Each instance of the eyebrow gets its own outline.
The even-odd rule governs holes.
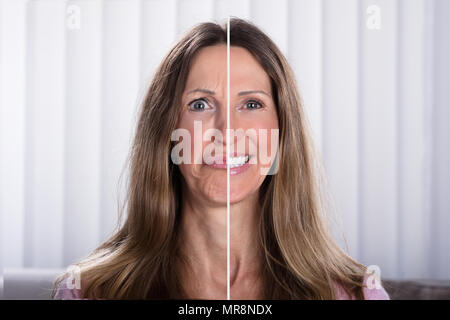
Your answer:
[[[269,97],[270,97],[270,95],[264,91],[262,90],[250,90],[248,91],[242,91],[238,93],[238,96],[241,96],[251,94],[258,93],[266,95]]]
[[[258,93],[266,95],[269,97],[271,96],[263,90],[249,90],[247,91],[242,91],[238,93],[238,96],[242,96],[250,94]],[[202,88],[197,88],[186,93],[186,95],[187,95],[198,92],[207,93],[205,94],[215,95],[215,92],[211,90]]]
[[[186,93],[186,95],[192,94],[193,93],[200,92],[208,94],[215,95],[215,92],[211,90],[202,88],[199,88],[192,90]]]

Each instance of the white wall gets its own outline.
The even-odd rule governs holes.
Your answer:
[[[317,144],[321,151],[337,211],[342,220],[350,254],[363,263],[380,265],[383,278],[425,278],[450,279],[450,167],[450,125],[450,40],[446,23],[450,16],[450,3],[446,0],[215,0],[90,0],[68,1],[46,0],[0,0],[0,267],[64,267],[89,253],[113,230],[117,216],[117,197],[124,189],[117,185],[131,141],[137,109],[157,64],[177,38],[195,23],[213,20],[224,23],[228,15],[250,19],[270,35],[286,55],[295,71]],[[381,10],[381,28],[374,30],[367,28],[367,10],[372,4]],[[77,9],[81,20],[77,29]]]

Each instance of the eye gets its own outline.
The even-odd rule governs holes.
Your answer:
[[[207,101],[205,99],[201,98],[202,99],[196,99],[189,103],[189,109],[192,111],[200,112],[210,108]]]
[[[245,108],[249,110],[261,109],[260,108],[262,107],[262,103],[256,100],[250,100],[246,102]]]

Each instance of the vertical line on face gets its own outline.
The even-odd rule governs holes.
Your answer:
[[[230,300],[230,147],[229,149],[230,143],[230,16],[228,16],[227,23],[227,131],[227,169],[227,300]]]

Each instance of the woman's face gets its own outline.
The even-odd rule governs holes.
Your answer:
[[[230,148],[230,202],[235,203],[255,194],[261,185],[275,157],[276,149],[271,148],[271,142],[279,140],[277,135],[275,139],[271,134],[278,133],[278,120],[276,107],[273,98],[270,79],[264,69],[247,49],[231,46],[230,54],[230,141],[227,141],[227,45],[216,45],[203,48],[194,57],[182,97],[181,112],[177,129],[185,129],[184,133],[188,133],[191,139],[183,142],[191,145],[180,153],[186,159],[186,153],[190,153],[190,163],[181,163],[179,167],[191,195],[221,206],[227,202],[227,166],[226,159],[228,148]]]

